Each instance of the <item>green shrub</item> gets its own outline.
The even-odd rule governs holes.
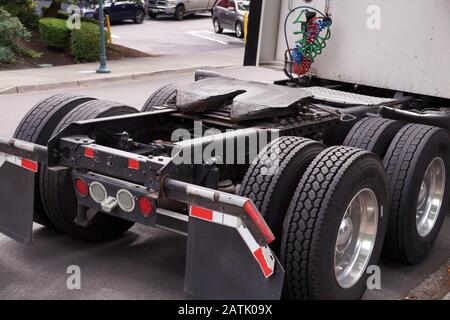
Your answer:
[[[38,17],[35,12],[36,1],[32,0],[17,0],[13,1],[9,0],[0,0],[0,5],[10,13],[13,17],[18,17],[22,24],[28,28],[32,28],[33,29],[37,27],[38,23]]]
[[[69,47],[71,30],[67,28],[66,21],[64,20],[53,18],[43,18],[39,20],[39,29],[42,40],[50,47],[55,48],[61,49],[65,49]]]
[[[12,17],[10,13],[0,7],[0,61],[3,63],[15,63],[16,61],[15,57],[18,52],[20,48],[16,41],[20,40],[27,40],[31,35],[22,24],[17,17]]]
[[[4,47],[0,45],[0,63],[4,63],[9,64],[16,63],[16,56],[13,50],[7,47]]]
[[[95,24],[83,22],[81,24],[81,28],[72,30],[72,37],[71,44],[72,53],[74,57],[76,62],[90,62],[97,61],[99,57],[100,51],[100,33],[99,26]],[[107,38],[106,31],[105,34],[105,42]]]
[[[43,53],[30,49],[18,48],[17,53],[21,55],[22,56],[28,57],[34,59],[34,60],[39,59],[43,56]]]

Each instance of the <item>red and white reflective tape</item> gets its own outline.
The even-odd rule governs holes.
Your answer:
[[[268,246],[260,246],[247,227],[243,224],[242,220],[238,217],[223,213],[199,207],[195,206],[190,206],[190,216],[207,221],[229,227],[236,229],[247,245],[260,267],[265,277],[268,278],[273,274],[275,266],[275,259],[272,252]]]
[[[84,156],[88,158],[92,158],[91,159],[95,158],[95,150],[91,148],[85,147],[84,150]]]
[[[23,168],[29,171],[36,173],[38,172],[38,163],[34,161],[23,158],[8,154],[4,153],[0,153],[0,167],[5,163],[3,162],[8,162]]]
[[[127,168],[131,170],[136,170],[136,171],[141,169],[141,162],[145,162],[145,157],[136,157],[134,158],[128,158],[128,164]],[[91,145],[87,147],[84,147],[84,156],[87,158],[94,159],[99,151],[101,151],[99,147],[97,146]],[[107,151],[102,151],[105,152]]]

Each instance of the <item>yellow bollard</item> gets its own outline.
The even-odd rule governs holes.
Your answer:
[[[111,28],[110,19],[109,15],[106,15],[106,25],[108,33],[108,41],[111,45],[112,43],[112,35]]]
[[[244,41],[248,40],[247,39],[248,29],[248,20],[249,14],[247,11],[244,15]]]

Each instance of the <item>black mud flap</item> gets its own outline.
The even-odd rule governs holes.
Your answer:
[[[185,291],[197,298],[202,299],[225,300],[277,300],[281,298],[285,274],[284,270],[277,258],[275,256],[275,264],[273,273],[270,277],[266,278],[259,265],[241,237],[235,229],[197,219],[191,218],[189,222],[187,258],[185,281]]]
[[[34,205],[34,197],[35,173],[15,164],[2,160],[0,155],[0,232],[17,241],[24,244],[30,245],[32,240],[33,215]]]

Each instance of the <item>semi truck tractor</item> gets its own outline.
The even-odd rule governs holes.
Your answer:
[[[185,292],[200,299],[360,299],[366,290],[368,277],[381,256],[406,264],[418,264],[427,259],[448,212],[450,177],[450,65],[446,56],[450,50],[448,1],[330,0],[252,0],[251,4],[244,66],[215,72],[198,70],[191,84],[167,84],[152,94],[140,112],[125,105],[72,94],[60,94],[47,98],[32,108],[19,125],[13,137],[0,137],[0,232],[26,245],[31,245],[33,222],[90,241],[110,241],[120,237],[135,224],[172,231],[187,236]]]

